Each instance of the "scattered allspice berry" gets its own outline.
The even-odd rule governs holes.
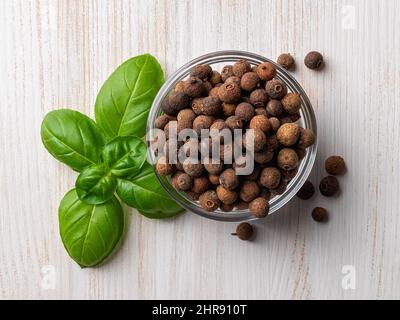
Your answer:
[[[329,197],[333,196],[338,193],[340,187],[337,178],[333,176],[327,176],[321,180],[319,187],[319,189],[322,195]]]
[[[346,167],[344,159],[342,157],[333,155],[335,156],[333,156],[328,157],[325,161],[325,168],[328,174],[333,175],[341,175],[345,173],[346,169]]]
[[[297,197],[303,200],[307,200],[311,198],[314,195],[315,191],[314,185],[308,180],[307,180],[300,189],[297,194]]]
[[[293,57],[288,53],[284,53],[280,55],[277,60],[277,63],[287,70],[289,70],[293,68],[295,63],[295,61]]]
[[[328,219],[329,218],[328,213],[326,209],[321,207],[317,207],[312,210],[312,218],[317,222],[326,222]]]
[[[305,65],[310,69],[316,70],[317,69],[321,68],[323,64],[323,57],[321,53],[314,51],[312,51],[307,54],[304,60]]]
[[[252,238],[254,233],[253,227],[249,224],[250,223],[244,222],[238,225],[236,229],[236,232],[231,234],[237,236],[240,240],[244,240],[244,241],[253,239]]]
[[[266,199],[262,197],[259,197],[250,202],[249,207],[250,212],[256,217],[259,218],[263,218],[267,216],[269,211],[269,203]]]

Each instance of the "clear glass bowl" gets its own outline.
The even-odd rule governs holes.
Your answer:
[[[230,64],[234,64],[237,60],[244,59],[255,65],[268,61],[274,64],[277,70],[277,78],[281,79],[287,86],[289,91],[300,94],[302,101],[301,114],[301,118],[298,122],[302,127],[312,129],[317,137],[317,127],[314,112],[311,104],[305,92],[296,80],[284,69],[272,61],[262,56],[248,52],[232,50],[213,52],[199,57],[187,63],[171,75],[158,93],[153,103],[148,117],[147,128],[148,131],[155,128],[155,121],[158,116],[162,114],[161,106],[163,101],[174,87],[177,82],[186,78],[193,66],[200,64],[208,64],[214,69],[220,71],[224,65]],[[175,190],[170,183],[170,178],[158,175],[156,171],[154,172],[163,187],[174,200],[187,210],[195,213],[203,217],[216,220],[231,222],[236,222],[256,219],[247,209],[243,210],[235,210],[231,212],[224,212],[219,209],[213,212],[209,212],[201,208],[198,202],[191,200],[185,193]],[[286,191],[281,195],[274,196],[270,201],[270,209],[269,214],[275,213],[293,198],[307,179],[312,169],[316,157],[318,140],[317,138],[315,144],[307,149],[307,153],[304,159],[301,161],[297,175],[289,182]],[[154,164],[155,155],[149,151],[149,157]]]

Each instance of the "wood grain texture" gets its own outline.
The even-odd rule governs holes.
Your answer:
[[[399,213],[400,85],[400,3],[396,0],[295,0],[271,1],[263,0],[154,1],[2,0],[0,4],[0,151],[0,298],[74,299],[170,299],[235,299],[400,298],[400,217]],[[347,161],[348,173],[340,179],[342,194],[333,200],[316,196],[306,203],[295,199],[279,213],[257,224],[257,240],[252,243],[241,242],[229,235],[236,225],[204,220],[190,213],[171,221],[150,221],[128,209],[128,228],[123,245],[110,262],[99,268],[81,270],[67,255],[58,236],[57,210],[60,199],[73,186],[76,174],[47,154],[40,141],[40,124],[45,113],[58,107],[71,107],[92,116],[97,91],[110,72],[126,58],[148,51],[158,58],[168,74],[189,60],[207,52],[224,49],[239,49],[255,52],[274,59],[280,52],[291,52],[296,58],[298,66],[294,74],[310,96],[318,118],[320,143],[318,158],[310,180],[316,183],[324,176],[323,160],[330,154],[342,154]],[[328,62],[322,72],[307,71],[302,63],[304,55],[314,49],[322,52]],[[353,265],[356,271],[356,290],[342,289],[343,265]],[[331,214],[329,223],[322,225],[311,221],[310,210],[317,205],[327,207]],[[54,266],[56,282],[54,289],[46,289],[42,279],[46,264]],[[349,12],[354,12],[354,25],[348,22]]]

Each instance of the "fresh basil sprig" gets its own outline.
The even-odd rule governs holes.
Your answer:
[[[71,257],[82,267],[93,267],[108,258],[121,238],[124,224],[124,216],[122,208],[118,200],[114,195],[115,191],[122,200],[148,218],[165,218],[172,217],[182,212],[182,208],[175,203],[161,187],[150,165],[145,162],[146,154],[146,145],[139,137],[144,137],[148,113],[154,98],[164,81],[164,74],[157,60],[149,53],[129,59],[115,70],[102,87],[96,100],[95,111],[96,123],[88,117],[76,111],[66,109],[62,109],[49,112],[42,122],[41,135],[44,146],[55,158],[80,173],[76,182],[76,188],[68,192],[61,202],[59,210],[60,233],[65,247]]]

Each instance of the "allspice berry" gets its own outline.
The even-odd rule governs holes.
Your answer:
[[[169,101],[169,97],[168,97],[162,102],[161,106],[161,110],[162,109],[164,113],[170,116],[176,116],[179,110],[174,109],[170,104]]]
[[[278,166],[284,170],[288,171],[297,168],[297,167],[299,163],[299,159],[297,154],[296,151],[290,148],[284,148],[279,151],[277,159]]]
[[[279,169],[275,167],[267,167],[262,170],[262,171],[260,175],[260,181],[259,181],[262,186],[269,189],[274,189],[278,187],[280,183],[281,177],[281,173]]]
[[[267,103],[266,110],[270,116],[279,117],[284,111],[282,104],[280,100],[272,99]]]
[[[225,84],[234,84],[240,86],[241,80],[242,79],[236,76],[232,76],[230,77],[229,78],[225,80]]]
[[[200,115],[196,117],[193,122],[193,128],[198,135],[200,135],[202,129],[209,129],[214,121],[215,119],[214,117],[205,115]]]
[[[223,171],[219,177],[219,181],[222,186],[227,189],[232,190],[236,189],[239,185],[239,179],[235,172],[235,170],[231,168],[229,168],[224,171]]]
[[[303,200],[307,200],[311,198],[314,195],[315,191],[314,185],[308,180],[307,180],[300,189],[297,193],[297,197]]]
[[[193,184],[193,178],[187,174],[183,172],[178,172],[174,174],[171,179],[171,183],[175,189],[182,191],[187,191],[191,189]]]
[[[249,95],[250,102],[253,106],[257,108],[260,107],[265,107],[268,101],[268,96],[265,90],[261,88],[260,88],[251,92],[250,97]]]
[[[298,142],[298,147],[303,148],[307,148],[314,144],[315,142],[315,136],[314,132],[310,129],[306,128],[300,128],[300,136]],[[329,172],[328,172],[328,173],[332,174]]]
[[[240,194],[239,192],[240,199],[246,202],[250,202],[256,198],[259,194],[260,193],[260,189],[257,183],[253,181],[245,181],[242,185],[240,189]]]
[[[269,81],[268,81],[265,86],[265,89],[268,95],[271,99],[279,99],[283,98],[286,94],[287,92],[287,88],[286,86],[281,80],[277,79],[273,79]]]
[[[268,62],[264,62],[257,67],[256,71],[259,78],[264,81],[268,81],[274,78],[276,74],[276,69],[274,65],[272,63]]]
[[[249,103],[243,102],[238,105],[237,106],[235,112],[235,116],[244,121],[250,121],[250,119],[254,116],[255,112],[254,107]]]
[[[197,177],[201,176],[203,169],[203,164],[201,164],[198,160],[197,162],[190,158],[186,158],[183,163],[183,168],[186,173],[192,177]]]
[[[230,190],[226,188],[221,185],[218,185],[216,189],[216,192],[219,199],[222,203],[227,204],[231,204],[235,203],[238,197],[238,196],[237,192]]]
[[[258,115],[263,115],[267,117],[268,117],[268,114],[265,108],[263,107],[259,107],[255,109],[255,114]]]
[[[262,164],[260,165],[266,164],[272,160],[274,156],[274,152],[265,148],[263,150],[254,153],[254,161],[258,164]]]
[[[243,90],[248,91],[252,91],[257,88],[258,85],[260,80],[256,72],[246,72],[242,77],[240,81],[240,85]]]
[[[281,101],[283,108],[287,113],[291,115],[296,114],[299,112],[301,105],[301,99],[299,94],[297,93],[288,93]]]
[[[214,87],[209,91],[208,96],[216,98],[220,99],[219,98],[219,87],[216,86]]]
[[[190,107],[190,97],[184,93],[182,92],[173,92],[168,98],[168,102],[169,106],[175,113],[176,114],[181,110]]]
[[[222,112],[222,108],[221,101],[217,98],[209,96],[207,97],[201,98],[197,98],[192,101],[192,108],[194,112],[198,115],[202,114],[211,116],[220,114]]]
[[[319,189],[322,195],[329,197],[333,196],[338,193],[340,187],[337,178],[333,176],[327,176],[321,180],[319,187]]]
[[[304,61],[305,65],[310,69],[316,70],[317,69],[321,68],[323,65],[323,57],[321,53],[315,51],[311,51],[313,52],[308,53],[305,58]]]
[[[219,99],[223,102],[230,103],[234,103],[239,101],[241,97],[241,91],[240,86],[233,83],[229,83],[229,84],[224,83],[219,89],[218,93],[219,95]]]
[[[227,65],[225,66],[224,66],[221,72],[221,78],[224,83],[229,77],[230,77],[234,75],[233,70],[233,66],[231,65]]]
[[[199,79],[203,80],[208,78],[211,77],[212,73],[212,68],[208,65],[197,65],[193,67],[190,73],[190,76],[199,78]]]
[[[275,134],[274,134],[267,137],[266,148],[267,150],[272,151],[276,150],[279,146],[279,143]]]
[[[327,172],[331,175],[341,175],[345,173],[346,169],[346,167],[345,162],[343,158],[339,156],[329,156],[325,161],[325,168]]]
[[[266,116],[262,115],[255,115],[251,120],[249,126],[250,129],[258,129],[264,132],[264,133],[268,133],[271,128],[271,125],[269,120]]]
[[[193,127],[193,122],[196,117],[196,115],[193,111],[192,109],[184,109],[180,111],[177,116],[177,132],[179,133],[181,130],[191,128]]]
[[[235,76],[240,77],[241,77],[246,73],[251,71],[251,66],[249,62],[245,60],[238,60],[233,66],[233,72]]]
[[[312,210],[312,218],[317,222],[327,222],[329,218],[329,217],[328,213],[326,209],[321,207],[317,207]]]
[[[236,106],[235,104],[223,103],[222,106],[222,111],[224,116],[227,117],[233,116],[235,114]]]
[[[210,78],[210,84],[211,82],[212,86],[214,86],[219,83],[221,83],[222,80],[221,75],[219,72],[214,70],[215,71],[212,71]]]
[[[206,92],[205,87],[202,80],[199,78],[191,76],[185,81],[184,85],[183,92],[190,97],[194,98],[204,96]]]
[[[253,148],[254,152],[258,152],[262,150],[266,145],[267,139],[265,133],[259,129],[253,129],[252,132],[253,133],[251,136],[250,132],[246,132],[243,137],[243,147],[247,149],[248,149],[252,142],[253,142]],[[251,141],[252,137],[253,135],[253,141],[252,139]]]
[[[158,130],[159,129],[163,130],[165,126],[170,120],[174,119],[174,118],[166,114],[164,114],[157,117],[157,119],[155,121],[155,126]]]
[[[229,116],[225,121],[227,126],[232,130],[238,129],[242,129],[243,127],[243,123],[241,119],[239,117],[235,116]]]
[[[202,194],[203,193],[209,189],[209,185],[210,183],[207,177],[197,177],[192,180],[192,187],[191,191],[198,194]]]
[[[293,57],[288,53],[283,53],[278,57],[277,62],[280,65],[285,69],[288,70],[292,69],[294,67],[295,61]]]
[[[217,196],[216,192],[213,190],[208,190],[200,195],[199,200],[201,207],[207,211],[211,211],[209,212],[216,210],[220,205],[220,201]]]
[[[179,81],[178,81],[175,86],[174,91],[177,92],[183,92],[184,88],[185,81],[183,80]]]
[[[209,157],[207,161],[206,159],[204,162],[204,166],[207,172],[208,172],[215,175],[220,173],[222,172],[224,168],[224,164],[220,161],[219,163],[213,163],[211,159]]]
[[[251,240],[253,236],[254,232],[253,228],[249,223],[245,222],[241,223],[236,227],[236,233],[235,233],[231,235],[236,235],[239,239],[244,241]]]
[[[278,118],[274,117],[270,117],[269,120],[271,127],[272,131],[277,132],[277,131],[279,128],[281,124]]]
[[[269,211],[269,205],[268,201],[264,198],[263,197],[259,197],[250,202],[249,207],[250,212],[256,217],[259,218],[263,218],[267,216]]]
[[[163,156],[159,158],[156,165],[156,169],[157,173],[163,176],[166,176],[171,174],[174,173],[175,169],[174,165],[169,163],[166,157],[164,156]]]
[[[294,123],[285,123],[279,128],[276,135],[278,140],[282,145],[286,146],[290,146],[295,145],[297,141],[300,133],[300,129],[298,125]]]
[[[209,178],[210,183],[214,185],[219,185],[219,175],[217,174],[209,174],[208,178]]]

